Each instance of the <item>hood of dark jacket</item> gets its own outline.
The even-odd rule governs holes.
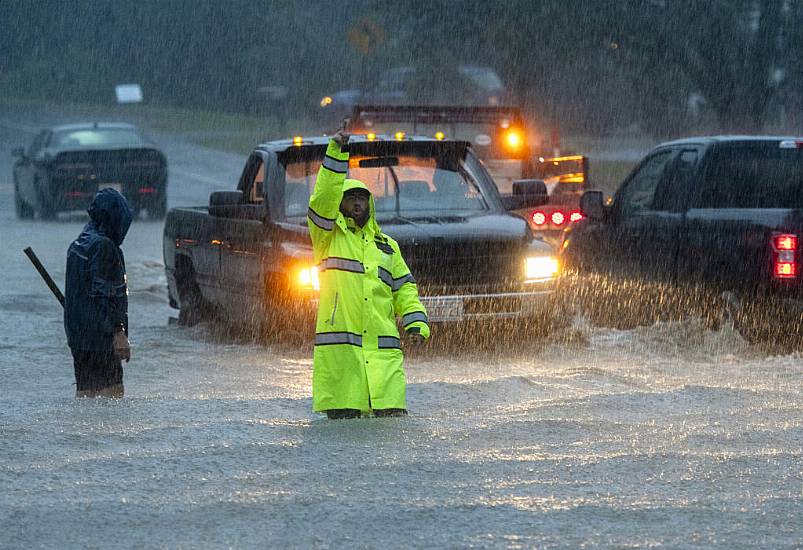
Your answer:
[[[128,231],[133,219],[133,213],[126,200],[119,192],[111,188],[105,188],[98,191],[87,211],[92,221],[98,230],[113,241],[117,246],[121,245]]]

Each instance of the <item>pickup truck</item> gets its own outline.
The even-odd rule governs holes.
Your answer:
[[[704,288],[726,298],[728,308],[739,311],[746,304],[784,304],[795,316],[792,322],[800,325],[803,294],[801,252],[803,233],[803,137],[720,136],[677,140],[657,146],[637,165],[606,205],[601,191],[586,191],[581,198],[581,208],[585,219],[573,226],[564,240],[561,255],[565,265],[582,273],[600,273],[635,280],[657,281],[687,288]]]
[[[559,246],[566,228],[581,218],[579,200],[588,178],[588,159],[584,155],[560,154],[558,142],[548,147],[534,124],[526,118],[518,107],[510,105],[459,105],[449,106],[427,105],[379,105],[359,104],[354,106],[350,119],[352,129],[358,132],[424,134],[441,139],[445,138],[470,141],[475,153],[490,174],[501,194],[511,194],[514,181],[525,179],[542,179],[547,187],[548,202],[535,208],[523,209],[517,213],[527,220],[533,233],[555,246]]]
[[[403,136],[353,135],[350,145],[349,177],[360,179],[373,191],[377,219],[384,232],[396,239],[415,278],[431,323],[510,318],[551,320],[552,294],[560,272],[555,249],[533,236],[525,220],[507,211],[538,205],[547,200],[543,181],[516,181],[514,195],[503,198],[467,142]],[[325,137],[297,138],[259,144],[248,157],[236,190],[212,192],[208,207],[178,208],[169,210],[164,229],[164,254],[170,305],[180,310],[179,322],[191,325],[211,312],[248,325],[312,330],[318,285],[307,221],[309,198],[329,140]]]

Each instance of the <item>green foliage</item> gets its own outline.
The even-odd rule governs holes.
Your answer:
[[[631,127],[664,137],[701,129],[713,119],[721,130],[761,130],[768,119],[783,127],[779,113],[800,111],[803,76],[798,57],[802,47],[803,3],[789,0],[557,0],[489,2],[482,0],[348,0],[341,2],[275,0],[266,3],[241,0],[143,0],[136,2],[99,2],[95,0],[4,1],[0,19],[0,92],[14,96],[104,104],[113,102],[113,85],[125,82],[141,83],[148,103],[246,113],[271,114],[285,121],[299,116],[316,117],[319,98],[340,89],[372,88],[385,68],[404,66],[424,68],[408,86],[413,97],[428,95],[433,101],[461,102],[467,85],[454,68],[461,63],[492,66],[504,77],[515,99],[543,124],[573,133],[605,135]],[[690,113],[687,104],[691,93],[702,94],[709,116]],[[288,90],[285,97],[271,96],[258,90],[265,86]]]

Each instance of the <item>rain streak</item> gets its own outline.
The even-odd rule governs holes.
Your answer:
[[[0,548],[799,548],[803,543],[803,307],[803,4],[794,0],[606,1],[355,0],[286,2],[11,0],[0,13]]]

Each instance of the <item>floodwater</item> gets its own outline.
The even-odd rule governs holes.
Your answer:
[[[243,342],[219,337],[209,326],[182,328],[171,324],[162,263],[160,222],[136,220],[124,245],[128,266],[133,359],[125,367],[126,398],[118,400],[75,400],[71,359],[63,333],[60,308],[21,251],[30,244],[63,287],[65,251],[86,220],[77,215],[54,222],[18,222],[13,215],[10,147],[29,140],[36,119],[0,116],[0,491],[0,548],[58,547],[449,547],[548,548],[608,547],[729,548],[800,548],[803,540],[803,357],[762,355],[727,327],[712,333],[693,321],[622,331],[591,327],[579,317],[564,337],[549,339],[498,355],[487,353],[452,358],[432,351],[407,360],[409,417],[331,422],[311,412],[311,349]],[[244,158],[191,147],[174,136],[159,136],[171,163],[170,205],[205,203],[210,189],[233,188]]]

